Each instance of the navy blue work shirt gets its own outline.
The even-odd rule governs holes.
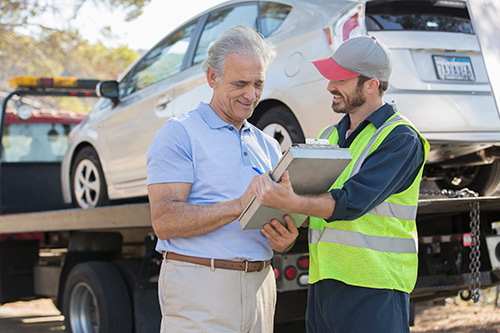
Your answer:
[[[374,152],[369,155],[363,163],[358,173],[346,181],[341,189],[334,189],[329,191],[336,202],[333,214],[327,222],[342,220],[354,220],[360,217],[385,200],[391,195],[406,190],[413,182],[419,171],[424,159],[424,148],[419,135],[409,125],[400,125],[393,129]],[[337,128],[339,139],[338,145],[343,148],[348,148],[359,133],[371,122],[377,129],[396,112],[392,104],[385,104],[366,118],[346,139],[346,133],[350,126],[350,119],[348,114],[341,119]]]

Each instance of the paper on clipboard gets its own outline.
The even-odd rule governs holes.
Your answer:
[[[303,195],[306,194],[317,194],[327,192],[331,186],[352,159],[348,149],[346,148],[340,148],[336,145],[304,144],[300,144],[295,146],[290,147],[281,158],[271,174],[273,179],[279,180],[283,174],[285,170],[289,171],[290,180],[295,193]],[[301,226],[308,216],[300,214],[290,214],[277,209],[264,206],[254,197],[238,219],[242,229],[260,229],[264,224],[268,223],[274,218],[278,219],[282,224],[287,225],[284,221],[283,216],[287,214],[291,216],[297,226]]]

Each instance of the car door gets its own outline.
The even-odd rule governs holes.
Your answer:
[[[101,150],[105,152],[102,161],[106,164],[109,193],[111,198],[117,193],[124,191],[128,192],[127,196],[146,195],[146,151],[155,133],[163,124],[166,120],[173,116],[174,105],[176,76],[181,72],[184,66],[184,58],[188,51],[190,42],[196,30],[197,23],[196,19],[172,33],[159,43],[140,60],[127,76],[126,80],[121,83],[120,91],[122,96],[119,103],[109,112],[107,118],[103,122],[104,129],[101,133],[101,141],[104,145]]]

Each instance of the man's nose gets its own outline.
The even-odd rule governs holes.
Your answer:
[[[332,91],[332,90],[336,89],[336,81],[330,80],[328,84],[327,89],[328,91]]]
[[[250,101],[256,100],[255,99],[257,95],[256,90],[256,89],[253,85],[249,85],[245,88],[244,93],[244,97]]]

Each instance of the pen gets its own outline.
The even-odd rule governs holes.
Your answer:
[[[259,174],[263,174],[263,172],[259,169],[257,167],[253,167],[251,168]]]

